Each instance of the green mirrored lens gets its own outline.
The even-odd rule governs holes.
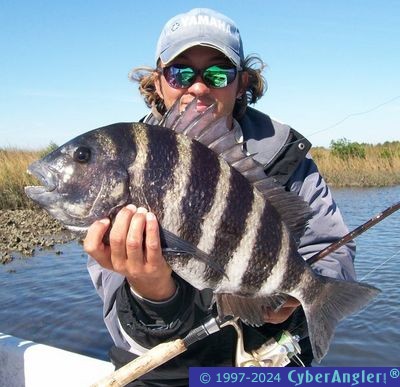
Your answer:
[[[221,88],[225,87],[229,84],[235,79],[236,73],[235,68],[224,68],[220,66],[215,65],[208,68],[203,72],[203,78],[205,82],[209,84],[209,86],[216,88]]]
[[[196,75],[193,69],[189,67],[185,68],[181,68],[177,70],[177,74],[176,75],[178,79],[178,82],[184,87],[188,87],[192,84],[194,79]]]

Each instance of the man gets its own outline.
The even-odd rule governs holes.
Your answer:
[[[308,153],[311,144],[290,127],[271,120],[267,115],[247,107],[247,102],[254,103],[263,95],[265,85],[260,70],[251,66],[259,60],[255,57],[245,58],[240,33],[233,21],[221,14],[208,9],[195,9],[185,14],[178,15],[167,22],[160,36],[156,51],[157,68],[144,75],[139,70],[134,72],[134,78],[140,82],[140,90],[152,112],[143,121],[154,125],[177,100],[181,111],[196,97],[199,112],[216,103],[216,118],[226,116],[228,128],[235,131],[238,139],[244,138],[248,153],[265,166],[265,173],[289,189],[304,197],[313,210],[313,216],[301,241],[299,251],[304,258],[308,258],[348,232],[328,188]],[[128,205],[119,212],[111,229],[109,247],[101,241],[109,226],[109,220],[105,219],[94,223],[89,229],[84,246],[90,257],[88,267],[94,283],[104,302],[104,319],[116,346],[110,353],[117,367],[161,342],[183,336],[212,311],[211,291],[198,291],[174,274],[162,255],[157,218],[145,208]],[[233,364],[235,337],[233,331],[227,328],[190,347],[189,351],[147,375],[132,385],[187,385],[188,366],[228,366]],[[291,298],[277,311],[266,309],[263,317],[266,324],[258,329],[245,327],[245,337],[249,345],[265,341],[281,329],[305,322],[297,299]],[[353,244],[348,244],[315,265],[314,269],[321,274],[335,278],[355,279],[353,260],[355,249]],[[308,341],[303,339],[303,360],[308,366],[312,359]]]

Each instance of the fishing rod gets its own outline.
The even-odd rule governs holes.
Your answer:
[[[398,210],[400,209],[400,201],[390,206],[380,213],[376,215],[372,218],[355,229],[347,234],[337,241],[331,244],[322,250],[305,261],[311,265],[328,255],[353,239],[357,237],[366,231],[370,228]]]
[[[187,350],[189,346],[219,331],[230,324],[237,332],[236,366],[262,366],[266,367],[283,366],[289,363],[292,357],[296,358],[300,351],[299,341],[300,337],[287,331],[283,331],[269,340],[259,348],[249,353],[244,350],[243,334],[240,321],[237,317],[228,317],[222,322],[219,317],[208,316],[201,324],[193,329],[182,339],[178,339],[157,345],[142,355],[95,383],[90,387],[122,387],[163,364]],[[396,211],[400,209],[400,202],[389,207],[327,247],[305,261],[311,265],[323,258],[358,236]]]
[[[239,318],[235,317],[228,317],[222,322],[219,317],[208,316],[200,325],[193,329],[182,339],[178,339],[168,342],[159,344],[140,356],[90,386],[91,387],[122,387],[133,381],[184,352],[193,344],[219,331],[230,324],[235,330],[237,334],[237,341],[235,367],[239,367],[282,367],[286,365],[290,362],[290,358],[300,353],[300,348],[299,343],[300,337],[291,335],[288,331],[284,331],[270,339],[259,348],[249,353],[245,351],[242,327]]]

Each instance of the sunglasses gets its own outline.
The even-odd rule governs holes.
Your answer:
[[[161,69],[160,69],[169,85],[176,89],[181,89],[188,88],[195,83],[197,76],[200,75],[202,80],[208,87],[217,89],[226,87],[235,80],[237,73],[237,68],[229,65],[213,65],[204,69],[195,69],[186,65],[174,64]]]

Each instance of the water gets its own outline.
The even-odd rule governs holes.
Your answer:
[[[357,254],[355,263],[358,280],[364,281],[381,289],[382,293],[364,309],[357,314],[351,316],[339,324],[328,354],[320,364],[324,366],[400,366],[400,358],[397,347],[400,342],[400,304],[399,300],[400,292],[400,210],[387,218],[357,238]],[[353,229],[384,209],[400,200],[400,186],[381,189],[351,189],[335,190],[334,196],[350,229]]]
[[[102,319],[102,304],[94,289],[86,268],[86,255],[79,244],[73,242],[62,246],[57,246],[57,250],[62,250],[63,254],[57,255],[53,252],[40,252],[34,258],[16,260],[0,268],[0,332],[14,335],[23,338],[69,350],[105,360],[108,360],[107,352],[112,343]]]
[[[107,359],[107,352],[112,343],[102,320],[102,304],[94,290],[86,270],[86,258],[79,244],[73,242],[58,248],[63,251],[63,255],[57,255],[53,252],[41,252],[31,259],[19,259],[9,264],[0,267],[0,332],[6,333],[81,353],[102,359]],[[399,287],[400,263],[400,213],[395,213],[357,238],[357,251],[356,266],[358,278],[380,288],[382,292],[368,307],[359,313],[348,318],[338,326],[330,351],[320,365],[327,366],[400,366],[397,346],[400,342],[400,291]],[[388,188],[376,189],[343,189],[334,191],[335,198],[350,229],[353,229],[400,199],[400,186]]]

